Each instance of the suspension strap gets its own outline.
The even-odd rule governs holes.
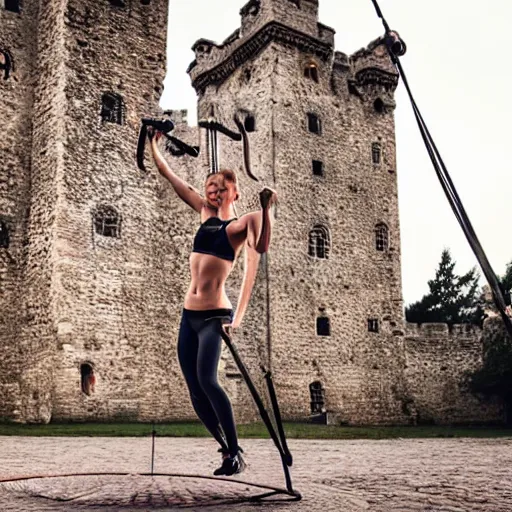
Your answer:
[[[284,473],[287,490],[293,495],[298,494],[293,489],[290,473],[288,466],[291,466],[292,459],[287,447],[284,448],[278,435],[275,430],[268,413],[247,369],[244,364],[231,338],[221,325],[220,331],[222,337],[229,349],[246,383],[256,405],[259,411],[261,417],[275,445],[279,452],[281,459]],[[279,424],[281,417],[277,408],[277,415],[275,410],[276,422]],[[271,393],[271,400],[274,401]],[[279,428],[282,430],[282,423]],[[282,436],[284,437],[284,430]],[[272,394],[275,396],[275,392]]]
[[[506,305],[499,281],[483,249],[475,232],[442,158],[428,129],[414,98],[403,68],[398,58],[405,53],[405,45],[396,32],[391,31],[376,0],[372,0],[378,16],[382,20],[386,33],[385,42],[389,55],[405,85],[422,138],[436,173],[451,207],[479,263],[492,291],[494,302],[501,316],[510,337],[512,338],[512,321],[506,311]]]
[[[255,181],[259,181],[257,177],[252,173],[250,161],[249,140],[244,125],[239,118],[236,113],[233,119],[239,131],[231,130],[219,122],[212,119],[205,121],[199,121],[198,126],[207,130],[207,135],[206,139],[210,172],[215,173],[219,171],[219,147],[217,139],[217,132],[222,134],[235,141],[242,141],[244,166],[247,175]]]

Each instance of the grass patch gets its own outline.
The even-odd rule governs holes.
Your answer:
[[[512,429],[485,427],[451,427],[447,426],[391,427],[370,427],[330,426],[288,422],[283,425],[289,439],[385,439],[408,438],[485,438],[512,437]],[[0,436],[55,436],[72,437],[81,436],[104,437],[142,437],[151,436],[153,425],[145,423],[52,423],[48,425],[24,425],[8,423],[0,423]],[[156,424],[155,429],[158,437],[209,437],[210,435],[200,423],[182,423]],[[240,438],[269,438],[268,432],[262,422],[237,426]]]

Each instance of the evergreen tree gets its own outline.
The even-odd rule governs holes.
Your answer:
[[[479,276],[475,267],[462,276],[457,275],[454,270],[456,264],[453,260],[448,249],[444,249],[441,256],[441,260],[434,279],[428,281],[430,292],[419,301],[408,306],[405,312],[407,321],[415,323],[440,322],[452,324],[459,323],[480,323],[483,313],[477,294]]]
[[[500,287],[504,297],[505,303],[507,306],[511,306],[512,280],[512,261],[507,264],[505,273],[502,277],[498,276]],[[484,306],[486,310],[490,310],[497,313],[497,309],[495,304],[493,298],[489,285],[485,284],[482,290],[481,297],[481,301]]]

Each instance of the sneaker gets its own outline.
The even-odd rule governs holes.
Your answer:
[[[224,458],[221,466],[212,473],[216,476],[224,475],[226,476],[230,476],[241,473],[245,469],[246,465],[244,460],[241,455],[240,451],[233,457],[228,457]]]

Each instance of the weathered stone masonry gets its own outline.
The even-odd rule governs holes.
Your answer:
[[[174,194],[171,188],[154,170],[144,177],[135,166],[134,153],[140,116],[156,115],[165,69],[166,0],[48,0],[24,0],[19,10],[0,9],[0,117],[4,121],[0,149],[0,417],[21,421],[128,419],[146,421],[194,418],[175,354],[178,322],[189,275],[188,256],[198,219]],[[481,363],[481,333],[427,326],[404,329],[401,278],[394,119],[394,91],[399,81],[380,38],[351,56],[334,50],[334,30],[318,22],[317,0],[250,0],[241,10],[241,26],[220,45],[202,38],[194,44],[195,59],[188,70],[198,95],[199,118],[213,116],[231,127],[234,112],[243,111],[250,134],[253,171],[262,181],[257,185],[244,176],[240,145],[222,138],[221,164],[238,172],[242,191],[239,214],[258,207],[257,193],[262,183],[274,187],[279,195],[272,249],[265,264],[261,265],[251,304],[236,344],[261,386],[259,364],[271,365],[284,417],[303,419],[327,409],[332,420],[350,423],[392,423],[481,421],[499,417],[500,409],[483,406],[456,387],[463,370]],[[175,135],[203,149],[200,158],[170,158],[171,165],[190,183],[201,190],[207,169],[204,134],[186,124],[186,111],[174,111]],[[220,375],[233,401],[239,422],[257,418],[244,383],[229,356],[223,355]],[[227,290],[235,305],[244,263],[239,260]],[[270,284],[270,341],[266,335],[266,279]]]

